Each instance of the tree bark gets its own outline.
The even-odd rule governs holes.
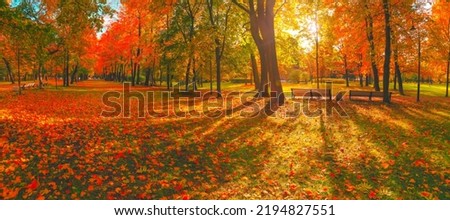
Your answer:
[[[210,91],[212,94],[213,86],[213,79],[212,81],[213,75],[212,64],[212,60],[210,57],[209,62],[209,67],[210,79],[209,77],[210,83]]]
[[[150,76],[151,72],[150,74],[151,70],[150,69],[152,68],[148,67],[145,72],[146,73],[145,75],[145,79],[144,84],[145,86],[149,86],[150,84],[149,85],[150,80]]]
[[[13,84],[15,83],[14,77],[12,73],[11,67],[9,61],[4,57],[2,57],[3,60],[5,64],[9,78],[10,81],[12,85]]]
[[[397,35],[392,31],[392,40],[394,44],[394,72],[395,70],[394,77],[394,89],[397,89],[397,82],[398,84],[398,90],[401,95],[404,95],[403,85],[403,81],[400,67],[399,62],[399,56],[398,51],[399,53],[398,45],[399,41],[398,43]]]
[[[17,51],[17,67],[18,83],[18,88],[19,86],[18,92],[19,90],[19,95],[21,95],[21,79],[20,66],[21,68],[20,61],[20,49],[18,46]]]
[[[319,78],[320,77],[319,70],[319,41],[318,24],[318,2],[316,2],[315,15],[315,23],[316,27],[315,34],[315,43],[316,67],[317,81],[316,79],[317,85],[317,89],[321,88],[320,87]]]
[[[39,89],[40,89],[44,88],[41,86],[43,86],[42,77],[42,68],[43,68],[41,63],[39,62],[38,66],[38,70],[37,74],[39,83]]]
[[[359,56],[358,69],[359,75],[360,87],[363,87],[364,86],[363,81],[363,75],[361,71],[362,67],[363,60],[363,56],[360,52]]]
[[[130,62],[131,74],[131,80],[132,86],[135,86],[136,85],[135,81],[136,77],[136,65],[133,60],[132,57]]]
[[[251,60],[252,70],[253,78],[255,85],[255,89],[258,91],[260,91],[260,81],[258,72],[256,59],[254,54],[253,53],[252,51],[250,58],[251,56]]]
[[[170,63],[167,63],[166,67],[167,75],[167,80],[166,78],[167,82],[167,90],[170,90],[171,86],[171,78],[170,74],[171,76],[170,71]]]
[[[378,69],[376,61],[376,52],[374,40],[373,29],[373,18],[369,10],[369,6],[367,0],[365,0],[364,5],[366,11],[366,15],[365,19],[366,25],[367,38],[369,42],[370,46],[370,55],[372,71],[374,79],[374,88],[376,91],[380,91],[379,80],[379,76]]]
[[[270,104],[272,110],[277,107],[284,104],[285,98],[282,87],[278,66],[275,40],[274,19],[274,12],[275,0],[257,0],[256,9],[254,4],[254,0],[248,0],[248,8],[247,8],[236,0],[231,1],[247,13],[250,18],[251,33],[260,54],[261,68],[261,89],[260,93],[268,93],[268,89],[266,90],[268,82],[270,82],[271,95]]]
[[[69,85],[69,70],[70,58],[70,54],[69,50],[66,49],[65,52],[65,60],[64,67],[63,82],[63,86],[68,87]]]
[[[399,63],[398,60],[398,50],[394,50],[394,59],[395,71],[395,75],[397,80],[396,80],[398,84],[398,90],[401,95],[404,95],[403,82],[402,76]]]
[[[185,76],[185,91],[189,91],[189,77],[190,73],[191,65],[192,60],[190,56],[186,69]]]
[[[266,0],[266,3],[262,0],[258,0],[258,8],[261,12],[265,5],[265,25],[261,25],[261,32],[265,41],[267,41],[265,45],[266,45],[268,54],[267,59],[269,66],[269,75],[271,91],[271,106],[274,107],[283,105],[285,101],[285,97],[283,91],[278,66],[275,37],[274,16],[275,16],[274,12],[275,0]],[[273,96],[276,95],[276,97]]]
[[[76,81],[78,70],[78,66],[79,66],[78,62],[77,62],[71,74],[71,79],[70,84],[72,84]]]
[[[214,40],[215,46],[215,52],[216,72],[216,80],[217,88],[216,88],[219,95],[221,94],[221,61],[224,50],[225,43],[226,41],[226,37],[228,26],[228,18],[231,7],[228,7],[228,8],[225,14],[225,18],[224,27],[225,29],[223,35],[224,35],[222,40],[218,37],[216,36]],[[212,0],[207,0],[207,6],[209,15],[209,19],[211,24],[216,31],[216,33],[219,25],[218,19],[214,19],[214,9],[213,11],[214,1]],[[215,14],[219,14],[218,12]]]
[[[447,80],[446,85],[446,97],[449,97],[449,77],[450,73],[449,75],[450,71],[450,51],[448,54],[447,64],[446,79],[447,79],[446,82]]]
[[[192,83],[193,81],[193,91],[196,91],[197,89],[197,83],[198,79],[196,67],[196,61],[195,56],[193,56],[192,61],[192,66],[193,78]]]
[[[77,62],[71,74],[71,80],[70,84],[73,84],[75,81],[76,76],[78,72],[78,69],[79,63]]]
[[[390,9],[389,0],[383,0],[383,4],[385,19],[385,58],[384,62],[383,83],[383,102],[388,103],[390,103],[389,82],[390,74],[391,47],[391,37],[390,16]]]
[[[348,56],[344,55],[344,67],[345,73],[346,83],[346,87],[349,87],[349,76],[347,62],[347,57]]]
[[[218,39],[216,39],[215,57],[216,65],[216,86],[217,92],[220,96],[221,92],[221,52],[220,43]]]

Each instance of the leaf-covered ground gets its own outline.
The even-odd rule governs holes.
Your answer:
[[[9,85],[0,85],[0,96],[0,199],[450,199],[450,99],[435,97],[424,97],[418,105],[413,97],[394,96],[393,104],[388,106],[377,102],[354,102],[344,101],[342,105],[349,116],[341,117],[336,114],[310,118],[303,115],[292,118],[270,117],[263,115],[253,118],[240,117],[238,113],[230,117],[211,118],[201,117],[138,118],[134,115],[130,118],[103,118],[99,116],[104,107],[101,101],[102,94],[112,88],[119,90],[122,86],[118,84],[90,81],[68,89],[31,90],[20,96],[14,95]],[[323,106],[322,102],[314,102],[313,107]]]

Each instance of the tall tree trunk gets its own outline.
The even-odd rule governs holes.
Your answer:
[[[259,45],[258,48],[260,58],[261,78],[259,88],[260,89],[259,92],[261,97],[269,97],[269,87],[268,70],[267,55],[262,45]]]
[[[396,81],[398,82],[398,90],[401,95],[404,95],[403,82],[402,76],[399,63],[398,60],[398,50],[394,50],[394,59],[395,71],[395,75],[397,79]]]
[[[12,73],[11,67],[9,61],[4,57],[2,57],[3,60],[5,64],[9,78],[10,81],[13,85],[15,82],[14,77]]]
[[[447,64],[446,79],[447,79],[446,82],[446,97],[449,97],[449,77],[450,73],[449,75],[450,71],[450,50],[448,54]]]
[[[393,81],[394,85],[393,86],[393,90],[397,90],[397,71],[398,70],[394,69],[394,77]],[[395,64],[394,65],[395,67]]]
[[[225,14],[225,21],[223,25],[225,27],[223,39],[221,41],[217,35],[214,41],[215,45],[215,52],[216,70],[216,74],[217,92],[220,97],[221,93],[221,61],[223,53],[226,40],[226,36],[228,28],[228,20],[229,14],[231,7],[229,6]],[[213,0],[207,0],[206,2],[209,15],[209,19],[211,24],[216,31],[217,31],[219,24],[218,20],[216,19],[215,18],[214,14],[215,14],[213,9],[214,5]],[[219,9],[218,8],[216,14],[219,14],[218,10],[221,10]]]
[[[39,83],[39,89],[42,89],[43,88],[42,75],[42,71],[43,67],[41,66],[43,66],[41,62],[39,62],[38,66],[38,70],[37,74]]]
[[[315,23],[316,27],[315,34],[315,51],[316,65],[316,69],[317,81],[316,79],[317,85],[317,89],[321,88],[320,87],[319,78],[320,78],[319,69],[319,41],[318,24],[318,1],[316,2],[315,15]]]
[[[255,85],[255,89],[258,91],[260,91],[260,81],[258,72],[256,59],[254,54],[253,53],[252,51],[250,58],[251,56],[251,60],[252,70],[253,78]]]
[[[155,86],[156,84],[156,73],[155,75],[156,71],[156,58],[154,55],[152,65],[152,70],[150,76],[150,82],[151,86]]]
[[[359,56],[358,69],[359,77],[360,87],[363,87],[364,86],[363,81],[363,75],[361,70],[362,68],[363,60],[363,56],[360,52]]]
[[[71,79],[70,84],[73,84],[76,80],[78,71],[78,67],[79,65],[77,61],[76,65],[75,65],[73,70],[71,74]]]
[[[390,16],[390,5],[389,0],[383,0],[383,4],[385,19],[385,58],[384,63],[383,84],[383,102],[388,103],[390,103],[389,82],[390,74],[391,47],[391,37]]]
[[[69,63],[70,57],[69,52],[66,48],[65,52],[64,61],[65,61],[64,63],[63,80],[63,86],[65,87],[69,86],[69,82],[68,78],[69,74]]]
[[[263,35],[263,39],[268,42],[264,45],[266,45],[268,54],[267,59],[269,66],[269,75],[271,90],[271,106],[280,106],[284,104],[285,98],[282,87],[280,74],[279,74],[277,54],[276,49],[274,19],[275,14],[274,13],[275,0],[266,0],[265,5],[263,0],[259,0],[258,3],[260,3],[258,6],[259,9],[265,7],[265,21],[266,25],[262,25],[261,32]],[[277,97],[273,97],[274,94]]]
[[[21,68],[20,61],[20,49],[21,48],[17,47],[17,67],[18,83],[18,87],[19,95],[21,95],[21,79],[20,66]]]
[[[213,77],[212,62],[212,58],[210,58],[209,61],[209,71],[210,75],[209,73],[210,77],[209,79],[210,83],[210,92],[212,92],[213,88]]]
[[[66,65],[67,63],[66,70],[66,79],[65,77],[66,81],[66,86],[69,86],[69,75],[70,59],[70,54],[68,50],[67,52],[67,59],[66,63],[67,61]]]
[[[171,84],[170,64],[169,61],[166,66],[167,76],[167,90],[170,90]]]
[[[347,57],[348,56],[344,55],[344,67],[345,73],[346,83],[346,87],[349,87],[349,76],[347,62]]]
[[[162,64],[160,60],[159,65],[159,86],[161,86],[163,81],[163,75]]]
[[[70,84],[73,84],[74,83],[77,76],[79,63],[77,62],[72,71],[71,75],[71,79]]]
[[[446,81],[446,96],[444,97],[449,97],[449,85],[450,61],[450,39],[449,37],[447,44],[448,42],[448,51],[447,62]],[[447,29],[447,36],[450,36],[450,17],[448,18]]]
[[[135,63],[136,67],[135,72],[136,70],[135,76],[137,77],[136,82],[137,85],[141,84],[140,83],[140,74],[141,66],[140,68],[141,54],[141,42],[142,28],[141,19],[141,15],[139,12],[138,19],[138,45],[136,57],[137,61]]]
[[[136,77],[136,84],[138,85],[142,84],[140,82],[140,78],[141,66],[138,62],[136,65],[137,65],[137,69],[136,72],[137,70]]]
[[[247,8],[236,0],[231,1],[247,13],[250,18],[251,33],[260,54],[261,68],[261,92],[268,95],[268,89],[266,90],[268,82],[270,81],[271,97],[270,101],[271,107],[276,107],[284,104],[285,98],[282,87],[280,75],[279,73],[275,41],[274,18],[275,14],[274,13],[275,0],[257,0],[257,4],[255,9],[254,0],[248,0],[248,8]],[[278,95],[278,99],[273,96]]]
[[[125,81],[126,77],[126,64],[122,64],[122,71],[121,82],[123,83]]]
[[[396,83],[398,83],[398,89],[399,93],[402,95],[404,95],[403,85],[403,81],[399,63],[399,58],[398,39],[396,34],[392,31],[392,40],[394,44],[394,72],[395,70],[394,79],[394,89],[397,89],[396,87]]]
[[[185,91],[189,91],[189,78],[191,66],[191,58],[190,56],[188,63],[188,64],[186,68],[185,77]]]
[[[416,101],[419,102],[420,100],[421,80],[422,82],[423,80],[423,78],[421,76],[421,42],[421,38],[420,31],[419,27],[417,27],[418,43],[418,63],[417,70],[418,74],[417,91]]]
[[[359,73],[359,77],[360,87],[363,87],[364,85],[364,83],[363,80],[364,82],[363,78],[363,74],[361,73]]]
[[[249,0],[249,11],[251,32],[252,38],[253,38],[258,50],[260,61],[260,67],[261,79],[259,89],[259,96],[264,97],[269,97],[269,89],[268,84],[269,86],[268,71],[269,71],[266,50],[264,47],[265,41],[264,43],[263,39],[260,34],[260,30],[263,22],[262,12],[257,15],[256,9],[255,11],[253,0]],[[257,1],[260,3],[260,0]],[[260,11],[262,10],[257,10]]]
[[[196,66],[196,62],[195,55],[192,60],[193,62],[192,66],[193,78],[193,90],[196,91],[197,89],[197,83],[198,79]]]
[[[149,86],[150,78],[150,67],[148,67],[145,72],[146,73],[145,75],[145,79],[144,84],[145,86]]]
[[[135,81],[136,77],[136,65],[133,60],[132,58],[130,62],[131,64],[130,63],[131,73],[131,80],[132,86],[135,86],[136,85]]]
[[[219,95],[221,94],[221,55],[220,40],[218,39],[215,40],[216,45],[215,52],[216,70],[216,88]]]
[[[374,79],[374,88],[376,91],[380,91],[379,80],[379,76],[378,69],[376,61],[376,52],[374,40],[373,29],[374,29],[373,24],[373,18],[369,10],[370,10],[368,4],[368,0],[365,0],[364,5],[366,11],[366,15],[365,19],[366,25],[367,38],[369,42],[370,46],[370,56],[372,71]]]

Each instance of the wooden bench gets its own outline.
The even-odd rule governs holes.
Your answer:
[[[384,93],[380,91],[366,91],[350,90],[349,95],[349,99],[352,100],[352,97],[368,97],[370,102],[371,100],[372,102],[372,98],[382,98],[384,97]],[[391,98],[392,94],[392,92],[389,93],[389,98]]]
[[[36,88],[37,87],[36,83],[28,83],[26,84],[25,84],[21,86],[23,90],[27,89],[28,88]]]
[[[332,98],[331,89],[306,89],[292,88],[291,91],[292,98],[298,97],[305,98],[318,98],[316,99],[322,98],[332,100]]]

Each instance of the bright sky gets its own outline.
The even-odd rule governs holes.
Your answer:
[[[104,16],[104,22],[102,31],[98,32],[97,34],[97,38],[100,38],[103,33],[106,32],[107,29],[110,25],[112,23],[118,19],[117,14],[119,13],[115,13],[113,16],[113,17],[108,16]],[[120,0],[107,0],[107,4],[113,9],[117,12],[120,10],[121,5]]]

